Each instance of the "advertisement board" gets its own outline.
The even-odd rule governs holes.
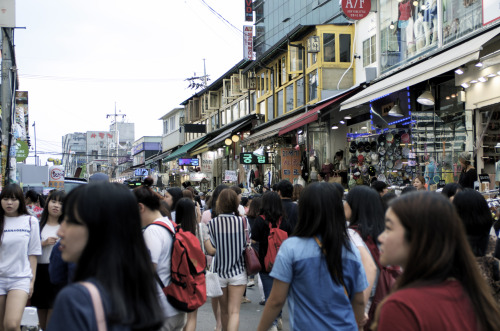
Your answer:
[[[300,163],[301,159],[300,150],[296,150],[292,148],[282,148],[280,152],[281,152],[281,180],[286,179],[293,183],[293,179],[301,174],[301,170]]]

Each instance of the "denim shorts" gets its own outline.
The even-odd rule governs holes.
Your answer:
[[[225,288],[229,285],[234,286],[242,285],[246,285],[247,283],[247,275],[246,270],[245,272],[230,278],[223,278],[219,276],[219,280],[220,286],[221,288]]]
[[[8,292],[12,290],[22,290],[29,294],[30,289],[30,285],[31,279],[27,277],[20,278],[14,277],[0,277],[0,295],[7,295]]]

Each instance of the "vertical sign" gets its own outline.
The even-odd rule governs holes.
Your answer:
[[[296,150],[292,148],[281,148],[281,180],[286,179],[293,183],[293,179],[300,175],[301,175],[301,170],[300,165],[301,157],[300,150]]]
[[[498,0],[483,0],[482,8],[483,10],[483,25],[486,25],[500,18],[500,1]]]
[[[244,59],[249,60],[253,60],[253,26],[243,26],[244,38]]]
[[[8,27],[12,28],[16,27],[15,10],[15,0],[0,0],[0,27]]]
[[[252,22],[253,20],[253,11],[252,4],[253,0],[244,0],[245,2],[245,21],[248,22]]]
[[[206,173],[211,175],[213,173],[214,165],[214,153],[210,151],[202,153],[201,170],[201,172]]]

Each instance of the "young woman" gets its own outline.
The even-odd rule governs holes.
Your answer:
[[[299,202],[299,212],[298,223],[293,236],[283,242],[270,275],[274,280],[271,293],[268,299],[258,327],[259,331],[266,331],[278,315],[288,296],[288,304],[291,330],[356,330],[363,320],[365,303],[363,297],[363,291],[368,285],[358,251],[350,241],[348,236],[341,198],[334,187],[328,183],[312,183],[305,188]]]
[[[208,254],[215,255],[213,271],[218,274],[223,294],[219,299],[220,305],[223,330],[231,331],[238,330],[239,324],[239,316],[241,301],[247,282],[247,276],[243,254],[246,244],[246,239],[244,221],[238,214],[238,210],[239,200],[237,195],[232,189],[225,189],[220,192],[216,205],[218,216],[210,221],[208,225],[210,240],[204,242]]]
[[[197,236],[200,241],[201,246],[203,241],[201,238],[201,234],[199,230],[197,216],[195,210],[195,202],[190,198],[186,197],[181,199],[177,202],[176,211],[176,216],[177,224],[181,226],[184,231],[188,231]],[[195,331],[197,322],[197,310],[187,313],[187,321],[183,331]],[[184,192],[188,191],[188,192],[192,193],[188,190],[184,190]]]
[[[35,279],[37,263],[37,256],[41,254],[39,223],[36,217],[28,215],[22,189],[15,183],[4,186],[0,194],[1,207],[0,212],[0,323],[2,330],[19,330],[22,315],[28,299],[32,295]]]
[[[290,236],[292,229],[291,225],[285,219],[283,205],[280,196],[275,192],[267,192],[262,197],[262,206],[260,212],[255,221],[254,225],[251,229],[251,236],[252,242],[258,243],[259,247],[258,253],[262,268],[259,274],[263,287],[266,301],[269,297],[273,283],[273,279],[265,267],[265,259],[268,248],[268,237],[270,233],[270,225],[274,228],[278,227]],[[277,327],[281,329],[282,324],[281,313],[273,323],[273,328]]]
[[[36,217],[40,219],[44,208],[43,199],[40,194],[33,190],[28,190],[25,196],[26,208],[29,214]]]
[[[364,292],[364,298],[366,303],[365,313],[368,314],[376,288],[376,283],[379,271],[376,265],[374,258],[365,243],[369,241],[377,245],[377,238],[384,229],[384,207],[380,195],[378,191],[367,186],[357,186],[350,190],[347,196],[346,202],[349,206],[351,211],[349,228],[348,232],[352,242],[359,250],[369,285]]]
[[[463,189],[461,185],[456,183],[449,183],[444,186],[443,189],[441,193],[445,196],[452,202],[453,202],[454,196],[458,193],[462,191],[463,191]]]
[[[166,286],[171,282],[171,257],[173,242],[173,238],[171,234],[168,230],[158,225],[150,225],[156,221],[161,221],[173,229],[173,225],[168,218],[163,216],[160,211],[160,196],[147,187],[140,187],[132,190],[137,200],[140,214],[141,224],[144,229],[143,234],[146,245],[150,253],[150,259],[154,269],[161,281]],[[157,295],[162,307],[165,318],[165,321],[162,330],[167,330],[178,331],[182,330],[186,322],[186,314],[175,309],[168,301],[157,281],[155,279],[155,286],[157,290]]]
[[[64,191],[53,190],[49,195],[46,206],[41,217],[40,224],[42,255],[38,257],[38,262],[37,266],[36,279],[34,285],[34,293],[31,299],[31,303],[37,310],[40,326],[44,331],[50,318],[58,287],[52,284],[49,275],[49,267],[50,257],[54,246],[58,239],[57,232],[63,219],[62,208],[65,195]]]
[[[89,291],[80,282],[85,281],[90,282],[97,287],[104,307],[104,313],[108,330],[156,330],[161,327],[164,319],[160,305],[150,256],[142,235],[139,209],[135,198],[125,185],[99,182],[77,187],[68,194],[63,207],[64,220],[58,232],[60,239],[62,257],[64,261],[77,263],[74,278],[75,282],[64,287],[57,296],[52,316],[47,330],[97,330],[96,318]]]
[[[171,216],[171,220],[175,222],[176,218],[175,208],[176,208],[177,201],[181,199],[183,196],[182,190],[177,187],[168,188],[165,194],[165,199],[170,209]]]
[[[403,267],[404,272],[397,282],[392,294],[388,296],[380,306],[378,325],[378,330],[500,330],[500,310],[490,293],[487,285],[480,273],[473,254],[470,248],[460,219],[454,207],[443,195],[429,192],[415,192],[404,195],[393,201],[386,214],[385,230],[379,237],[381,255],[380,262],[384,265],[398,265]]]
[[[461,171],[458,183],[464,188],[469,188],[474,189],[474,182],[477,181],[477,170],[474,168],[471,154],[467,152],[463,152],[459,154],[459,161],[462,167],[462,171]]]
[[[300,184],[296,184],[294,185],[293,186],[293,190],[292,201],[298,204],[300,195],[303,189],[303,186]]]
[[[201,209],[197,202],[195,201],[194,196],[191,190],[187,189],[185,189],[182,193],[184,198],[190,198],[193,203],[195,207],[195,214],[197,223],[199,223],[201,220],[202,215],[201,213]],[[176,212],[176,218],[177,216],[177,210]]]
[[[256,197],[251,199],[250,205],[246,217],[251,230],[255,225],[255,223],[260,211],[262,204],[262,197]],[[250,277],[250,280],[246,286],[251,287],[255,285],[255,279],[258,283],[258,287],[260,298],[259,305],[265,305],[265,296],[262,283],[259,274]],[[252,247],[258,252],[259,250],[259,244],[253,240]]]
[[[413,182],[413,186],[419,191],[423,191],[427,190],[425,186],[425,180],[423,176],[416,176]]]

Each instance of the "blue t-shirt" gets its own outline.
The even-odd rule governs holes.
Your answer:
[[[288,295],[288,302],[291,330],[357,330],[358,328],[349,298],[345,294],[343,286],[334,282],[331,277],[325,260],[316,241],[312,238],[291,237],[284,241],[280,248],[270,276],[279,280],[290,284]],[[355,246],[349,241],[352,252],[343,247],[342,259],[344,282],[350,298],[356,293],[362,292],[369,285],[364,271],[359,252]]]

